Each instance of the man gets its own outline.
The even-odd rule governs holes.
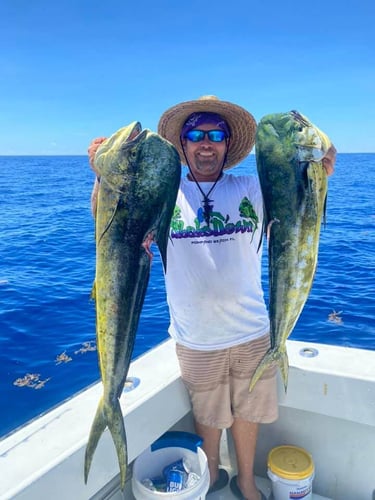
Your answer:
[[[190,394],[197,433],[203,438],[203,448],[207,456],[210,475],[210,493],[224,488],[229,480],[228,473],[220,467],[220,442],[222,429],[230,428],[236,452],[238,474],[231,479],[230,488],[238,499],[257,500],[265,498],[255,485],[253,468],[259,423],[270,423],[278,418],[275,368],[267,370],[249,394],[249,380],[270,344],[268,315],[261,286],[261,252],[259,248],[262,236],[263,204],[258,180],[252,176],[235,176],[224,172],[246,158],[254,146],[256,123],[252,115],[240,106],[219,100],[211,95],[196,100],[185,102],[172,107],[163,114],[157,132],[175,145],[183,164],[188,166],[188,175],[182,179],[171,224],[170,241],[167,252],[168,267],[165,279],[171,321],[169,333],[175,340],[182,378]],[[333,172],[335,150],[333,148],[323,162],[328,174]],[[95,152],[103,137],[90,145],[89,154],[92,166]],[[94,208],[97,188],[96,183],[93,198]]]

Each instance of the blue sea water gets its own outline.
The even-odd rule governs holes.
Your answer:
[[[0,298],[0,437],[8,433],[100,379],[95,348],[95,322],[94,305],[90,298],[95,266],[94,226],[90,210],[90,195],[94,177],[86,157],[80,156],[53,157],[0,157]],[[375,350],[374,270],[375,266],[375,154],[338,154],[335,175],[329,179],[326,227],[322,230],[317,272],[311,293],[297,325],[291,335],[292,339]],[[167,338],[168,316],[160,257],[155,246],[151,276],[137,335],[133,359]],[[255,157],[251,156],[231,172],[240,174],[255,173]],[[266,252],[263,261],[265,295],[268,295]]]

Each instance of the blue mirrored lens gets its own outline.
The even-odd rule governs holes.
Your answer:
[[[207,131],[199,130],[189,130],[191,131],[187,132],[185,136],[189,141],[194,142],[199,142],[203,140],[206,135],[207,135],[210,141],[213,142],[221,142],[226,138],[226,134],[224,131],[220,130],[211,130]]]
[[[224,131],[220,130],[212,130],[207,132],[208,136],[210,141],[215,142],[221,142],[226,138],[226,134]]]
[[[187,132],[185,136],[189,141],[194,142],[198,142],[203,140],[205,136],[205,132],[200,130],[191,130]]]

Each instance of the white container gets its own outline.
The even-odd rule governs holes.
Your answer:
[[[205,500],[210,481],[207,458],[200,445],[202,441],[199,437],[193,434],[185,432],[174,432],[172,431],[165,434],[141,454],[137,458],[134,462],[132,480],[132,488],[134,497],[138,500],[170,499],[177,498],[180,500]],[[200,478],[198,482],[192,486],[177,492],[168,492],[152,491],[141,483],[145,479],[160,476],[164,467],[181,459],[186,459],[189,463],[191,467],[191,471],[197,474]]]
[[[314,464],[311,456],[305,449],[294,446],[280,446],[271,450],[268,455],[268,469],[267,473],[272,482],[272,488],[274,500],[312,500],[312,484],[314,476]]]

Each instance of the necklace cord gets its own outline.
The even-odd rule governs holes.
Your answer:
[[[214,189],[217,183],[222,176],[223,172],[223,168],[225,164],[227,158],[228,148],[228,141],[227,144],[227,148],[224,157],[222,165],[219,173],[211,188],[209,190],[207,194],[203,191],[191,168],[187,157],[182,139],[180,136],[180,141],[182,149],[185,159],[187,165],[189,169],[189,173],[196,184],[203,197],[203,215],[207,225],[209,227],[211,214],[213,207],[212,202],[214,201],[209,199],[209,196]]]

